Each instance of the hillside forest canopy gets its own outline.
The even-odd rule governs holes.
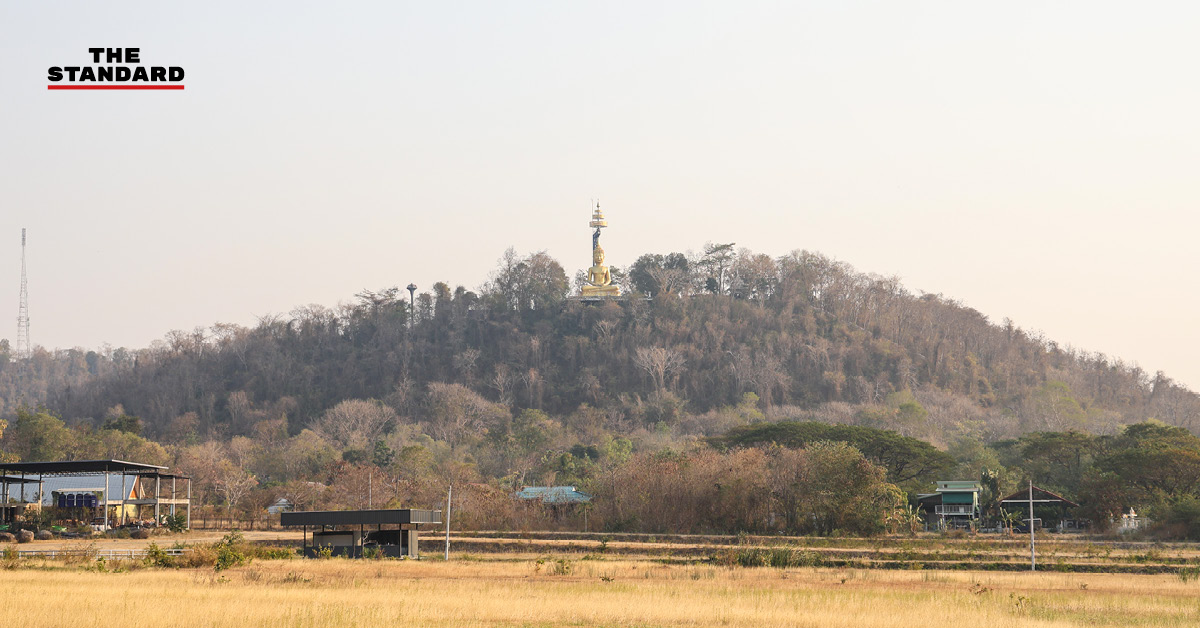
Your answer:
[[[938,479],[980,479],[992,501],[1028,480],[1076,500],[1099,527],[1131,506],[1150,512],[1165,535],[1200,536],[1200,397],[1168,378],[1099,354],[1066,347],[1006,320],[997,323],[944,295],[910,293],[897,278],[866,274],[820,254],[800,250],[778,258],[711,242],[698,253],[645,254],[612,275],[628,298],[591,304],[569,299],[582,281],[542,251],[522,256],[509,248],[485,284],[474,290],[439,282],[413,300],[398,287],[364,291],[334,309],[313,305],[261,318],[253,328],[230,324],[172,332],[146,349],[43,350],[17,360],[0,340],[0,454],[11,460],[118,458],[167,464],[195,476],[200,508],[231,519],[252,518],[281,496],[302,507],[363,507],[370,492],[374,505],[439,505],[448,484],[465,487],[456,523],[492,528],[576,526],[576,514],[532,512],[513,502],[511,493],[523,485],[574,485],[596,496],[588,514],[595,529],[690,532],[872,533],[912,525],[911,499]]]

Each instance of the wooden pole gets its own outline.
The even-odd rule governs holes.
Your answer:
[[[448,493],[446,515],[446,521],[445,528],[446,526],[445,547],[445,560],[449,561],[450,537],[450,519],[452,495],[452,485],[450,485]]]

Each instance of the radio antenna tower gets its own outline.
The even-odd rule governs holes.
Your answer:
[[[32,355],[30,340],[30,322],[29,318],[25,251],[26,245],[26,229],[22,227],[21,244],[22,248],[21,259],[21,275],[17,338],[15,350],[17,358],[28,358]]]

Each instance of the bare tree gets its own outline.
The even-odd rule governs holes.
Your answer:
[[[227,514],[232,522],[233,513],[240,502],[258,482],[251,474],[228,460],[224,460],[218,465],[216,487],[224,499],[227,509]]]
[[[450,443],[452,447],[462,442],[468,436],[486,434],[488,429],[510,418],[508,409],[504,406],[489,401],[462,385],[433,382],[428,388],[433,434],[439,439]]]
[[[517,378],[510,370],[507,365],[501,364],[495,365],[495,373],[489,384],[491,388],[497,390],[499,403],[505,406],[509,406],[513,403],[514,397],[514,389]]]
[[[376,400],[364,400],[352,399],[343,401],[325,412],[314,425],[314,430],[324,437],[342,446],[363,449],[369,448],[383,433],[389,424],[396,420],[396,413],[392,408]]]
[[[477,363],[480,357],[481,353],[478,349],[468,348],[454,356],[453,360],[455,368],[464,379],[468,385],[474,383],[474,375]]]
[[[680,369],[686,363],[682,353],[674,349],[659,347],[641,347],[636,350],[634,360],[636,364],[650,375],[654,381],[657,392],[662,393],[665,389],[665,381],[667,375]]]

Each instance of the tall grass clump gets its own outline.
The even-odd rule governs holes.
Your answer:
[[[779,568],[820,566],[824,564],[823,556],[815,552],[786,548],[735,548],[722,550],[718,552],[711,558],[712,562],[723,566],[760,567],[774,567]]]

